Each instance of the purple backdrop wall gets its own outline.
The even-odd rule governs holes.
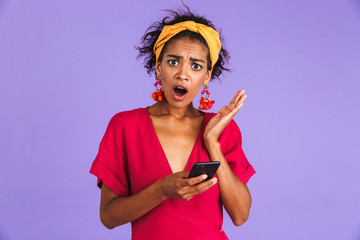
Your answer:
[[[344,239],[351,240],[360,239],[360,158],[359,137],[360,21],[360,3],[354,0],[254,1],[208,1],[186,2],[194,11],[209,17],[224,34],[226,47],[232,52],[231,68],[235,71],[225,74],[222,84],[215,82],[210,85],[212,96],[216,99],[215,112],[228,102],[237,89],[246,88],[248,97],[244,106],[235,118],[243,133],[244,150],[257,172],[248,184],[254,200],[250,218],[242,227],[234,227],[226,214],[223,227],[231,239],[261,240],[266,239]],[[44,0],[26,1],[1,1],[0,2],[0,132],[1,153],[0,181],[2,185],[0,201],[0,240],[35,239],[130,239],[130,224],[109,231],[101,225],[98,214],[100,192],[96,186],[96,178],[87,172],[97,152],[99,143],[111,116],[120,111],[153,104],[149,95],[153,90],[153,78],[148,77],[140,62],[136,61],[135,45],[151,22],[165,16],[160,10],[179,6],[181,1],[110,1],[78,0],[48,1]]]

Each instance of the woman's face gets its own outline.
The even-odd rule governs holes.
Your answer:
[[[185,38],[173,40],[168,44],[163,56],[162,61],[156,65],[156,73],[162,77],[162,87],[167,101],[170,105],[178,108],[187,107],[193,100],[199,91],[203,83],[207,84],[211,77],[211,72],[207,70],[207,57],[209,53],[208,49],[199,41],[190,39],[185,37]]]

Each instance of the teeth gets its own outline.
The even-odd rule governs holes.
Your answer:
[[[178,89],[182,89],[185,90],[185,89],[181,87],[177,87]]]

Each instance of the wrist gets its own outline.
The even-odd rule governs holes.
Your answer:
[[[154,183],[155,193],[156,191],[156,196],[158,196],[158,198],[162,201],[166,200],[168,197],[165,190],[164,191],[163,183],[163,179],[160,179]]]
[[[208,150],[209,151],[211,149],[220,149],[220,144],[218,140],[214,139],[206,139],[205,137],[205,143],[206,147]]]

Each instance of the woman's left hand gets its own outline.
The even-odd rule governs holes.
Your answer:
[[[246,99],[247,95],[244,94],[246,90],[242,90],[237,92],[236,94],[228,106],[226,106],[222,107],[218,113],[210,120],[205,129],[204,134],[204,138],[206,143],[214,142],[218,142],[218,140],[221,134],[225,128],[230,122],[231,120],[239,110],[242,106],[245,99]]]

